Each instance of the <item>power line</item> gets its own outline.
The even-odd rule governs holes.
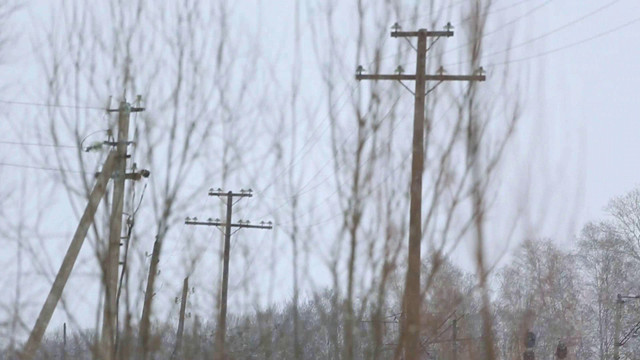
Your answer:
[[[506,23],[502,24],[502,27],[485,33],[479,38],[481,39],[487,37],[491,35],[499,32],[504,29],[504,27],[512,25],[521,20],[529,16],[551,3],[552,0],[548,0],[543,3],[531,9],[524,14],[517,17],[511,20]],[[526,2],[531,0],[522,0],[522,1],[488,12],[486,15],[494,14],[519,5]],[[394,53],[390,55],[386,56],[380,58],[380,60],[388,59],[407,52],[407,51],[411,49],[406,49]],[[449,50],[444,51],[443,54],[449,53],[456,50],[459,50],[472,43],[470,42],[465,44]],[[463,22],[469,20],[471,17],[471,15],[460,20]],[[406,64],[413,64],[413,61]]]
[[[53,144],[33,143],[26,142],[10,141],[0,140],[0,144],[9,145],[31,146],[48,147],[67,148],[71,148],[76,149],[79,147],[70,145]]]
[[[51,171],[62,172],[78,173],[89,174],[89,172],[77,170],[72,170],[63,168],[47,167],[31,165],[14,164],[10,163],[0,162],[0,167],[4,166],[5,167],[10,167],[30,169],[39,170]]]
[[[331,118],[331,108],[325,119],[320,122],[311,132],[311,135],[305,139],[304,144],[300,150],[300,152],[293,156],[288,165],[283,170],[273,177],[273,180],[262,189],[257,192],[265,193],[269,188],[275,184],[277,180],[300,161],[302,157],[306,155],[319,141],[324,134],[330,127],[329,119]],[[343,97],[347,92],[350,86],[346,85],[343,90],[335,101],[336,105],[341,101]],[[338,108],[335,114],[337,116],[341,112],[348,102],[348,98]],[[328,123],[318,135],[317,132],[326,121]],[[358,88],[353,85],[349,96]]]
[[[519,16],[501,25],[501,27],[491,31],[485,33],[479,38],[481,39],[485,38],[491,35],[498,33],[506,27],[514,24],[550,4],[554,0],[548,0],[531,9]],[[467,43],[459,46],[449,50],[444,51],[442,54],[444,54],[459,50],[473,43],[472,41]]]
[[[582,40],[559,47],[543,52],[533,55],[521,58],[496,63],[488,64],[487,67],[494,66],[505,65],[525,61],[544,56],[561,51],[578,46],[593,40],[603,37],[620,30],[640,22],[640,16],[624,24],[606,31],[597,34]]]
[[[488,11],[485,15],[489,15],[501,12],[518,6],[524,3],[529,2],[533,0],[521,0],[512,4],[506,5],[497,9]],[[423,19],[432,15],[433,14],[427,15],[420,15],[414,18],[410,17],[398,20],[398,23],[404,22],[415,19],[416,20]],[[468,2],[467,0],[462,0],[449,5],[442,8],[448,10]],[[461,19],[461,21],[466,21],[472,18],[475,15],[469,15]]]
[[[389,178],[397,173],[405,164],[411,154],[409,151],[408,153],[403,156],[400,161],[392,170],[377,183],[371,186],[370,190],[376,189],[385,184],[385,183]],[[304,217],[309,215],[317,208],[324,203],[326,203],[334,196],[338,193],[338,190],[336,189],[319,202],[317,202],[312,206],[310,210],[298,216],[298,218]],[[315,223],[300,228],[307,229],[324,224],[344,214],[341,212],[337,212],[328,217]],[[440,119],[444,118],[451,110],[455,104],[453,101],[440,117]],[[291,225],[293,222],[288,222],[284,223],[278,223],[277,226],[284,226]],[[368,158],[360,164],[360,168],[366,164],[371,160]],[[306,193],[310,189],[308,189],[299,193],[300,195]],[[400,125],[396,124],[392,131],[396,129]],[[381,146],[380,151],[383,147],[385,146]],[[320,186],[318,184],[314,187]]]
[[[593,16],[602,11],[603,11],[621,1],[622,0],[614,0],[584,15],[550,31],[549,31],[538,36],[515,45],[505,49],[491,53],[483,55],[483,58],[504,53],[531,43],[539,40],[577,24],[588,18]]]
[[[294,195],[288,196],[288,198],[298,197],[307,193],[317,188],[326,182],[333,174],[324,177],[317,183],[310,187],[311,184],[333,160],[329,159],[311,176],[310,180],[303,184]],[[396,105],[399,101],[401,97],[399,95],[398,97],[391,106],[391,109],[385,115],[381,117],[380,121],[384,120],[390,116]],[[279,210],[290,203],[293,200],[287,200],[269,211],[274,212]],[[348,136],[344,139],[340,145],[340,147],[344,146],[354,133],[354,131],[351,131]],[[359,166],[360,168],[369,162],[370,158],[366,158]],[[367,133],[362,141],[365,141],[374,133]],[[339,170],[347,164],[343,161],[336,170]],[[400,124],[399,121],[392,129],[393,132]],[[334,195],[338,190],[331,194]],[[368,117],[367,113],[364,117]]]
[[[68,108],[79,109],[85,109],[100,110],[104,111],[105,109],[103,107],[91,106],[72,105],[54,104],[40,103],[21,101],[8,100],[4,100],[0,99],[0,103],[8,104],[13,105],[36,106],[43,107]]]
[[[483,55],[483,59],[496,55],[506,53],[514,49],[519,48],[539,40],[547,37],[581,22],[588,18],[593,16],[605,10],[622,0],[612,0],[606,4],[584,15],[554,29],[540,35],[504,49]],[[567,48],[586,42],[605,35],[609,33],[626,27],[637,21],[636,19],[630,22],[606,32],[576,43],[568,45]],[[526,13],[506,23],[505,26],[511,25],[525,17],[530,15],[548,4],[552,0],[550,0],[533,8]],[[561,48],[529,57],[509,61],[502,63],[486,65],[488,66],[495,65],[505,65],[514,62],[524,61],[558,51],[565,48]],[[453,66],[465,64],[467,61],[462,61],[443,65],[446,66]],[[499,31],[501,29],[498,29],[485,33],[481,38],[491,35]],[[444,52],[445,53],[460,49],[470,44],[471,43],[466,44]],[[407,64],[411,64],[414,62],[410,62]]]

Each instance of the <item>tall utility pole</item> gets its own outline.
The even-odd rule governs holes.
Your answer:
[[[104,359],[110,360],[115,358],[115,340],[117,330],[116,326],[118,313],[117,304],[117,290],[119,270],[120,244],[122,236],[122,223],[126,170],[127,148],[129,144],[128,135],[129,131],[130,113],[143,111],[143,108],[133,107],[123,99],[117,110],[108,110],[112,112],[118,112],[118,133],[116,145],[117,158],[114,173],[114,188],[110,221],[110,230],[107,254],[103,264],[104,270],[105,295],[102,334],[102,353]]]
[[[398,74],[386,75],[374,74],[366,75],[361,65],[357,68],[356,80],[392,80],[396,81],[409,80],[415,81],[415,91],[412,156],[410,198],[410,215],[408,267],[405,287],[404,302],[405,322],[402,327],[401,342],[404,349],[406,360],[417,360],[419,356],[420,298],[421,239],[422,235],[421,225],[422,217],[422,181],[424,162],[424,134],[426,85],[426,81],[484,81],[485,77],[480,69],[479,73],[474,75],[445,75],[441,72],[437,75],[426,75],[427,37],[449,37],[453,36],[452,26],[448,23],[444,31],[428,31],[424,29],[406,32],[400,31],[400,27],[396,22],[390,36],[408,38],[417,37],[417,51],[416,74],[403,74],[399,66]]]
[[[218,219],[214,220],[210,218],[206,221],[198,221],[196,217],[192,219],[187,218],[185,223],[189,225],[224,226],[224,246],[222,287],[221,292],[220,309],[216,332],[216,359],[226,360],[225,344],[228,282],[230,249],[230,240],[232,233],[232,228],[272,229],[272,222],[262,222],[258,225],[250,225],[249,221],[244,222],[240,220],[236,223],[232,223],[232,217],[234,198],[252,197],[252,191],[243,189],[238,194],[231,191],[225,193],[220,189],[210,189],[208,195],[211,196],[226,197],[226,218],[223,223]]]

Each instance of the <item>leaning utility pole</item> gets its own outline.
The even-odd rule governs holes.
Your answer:
[[[400,27],[397,23],[392,27],[391,37],[402,38],[417,37],[418,42],[417,51],[416,74],[404,74],[400,66],[397,70],[398,74],[388,75],[382,75],[376,74],[364,75],[362,65],[357,68],[356,80],[415,80],[415,93],[411,177],[410,199],[409,242],[408,268],[407,272],[404,299],[404,315],[405,323],[402,327],[401,336],[401,343],[404,349],[406,360],[417,360],[419,355],[420,299],[421,240],[422,236],[421,224],[422,218],[422,181],[424,161],[424,136],[425,114],[426,81],[484,81],[485,77],[481,68],[476,75],[444,75],[442,70],[439,75],[426,75],[427,37],[452,37],[453,33],[451,24],[447,24],[444,31],[428,31],[424,29],[406,32],[400,31]]]
[[[34,326],[20,356],[21,360],[31,360],[35,355],[39,347],[44,334],[57,304],[61,297],[64,288],[77,259],[89,228],[93,222],[94,216],[100,201],[105,193],[107,184],[115,166],[117,154],[111,150],[104,164],[101,172],[96,179],[96,183],[89,197],[88,203],[71,242],[45,302],[41,310]]]
[[[188,281],[189,277],[187,275],[183,282],[183,287],[181,301],[179,316],[179,320],[178,327],[176,335],[176,342],[174,350],[172,354],[171,359],[183,358],[181,354],[182,348],[182,341],[184,329],[184,323],[188,291],[189,289]]]
[[[210,218],[206,221],[199,222],[196,218],[191,219],[187,217],[185,223],[189,225],[225,226],[224,237],[223,274],[219,317],[216,332],[216,338],[215,359],[226,360],[225,346],[226,328],[227,298],[229,265],[231,228],[240,228],[272,229],[272,223],[261,222],[260,225],[250,225],[248,221],[244,222],[240,220],[236,223],[232,223],[232,214],[234,198],[252,197],[252,190],[241,190],[238,194],[231,191],[225,193],[220,189],[210,189],[208,195],[211,196],[226,197],[226,220],[222,222],[218,219],[214,220]]]
[[[139,329],[139,341],[143,360],[148,360],[150,337],[150,316],[152,304],[152,300],[154,293],[154,286],[157,273],[157,269],[159,261],[160,244],[157,236],[154,244],[150,262],[144,299],[141,319]]]
[[[117,305],[117,292],[119,268],[120,246],[122,235],[122,223],[126,170],[127,148],[129,144],[128,135],[129,131],[130,113],[143,111],[145,109],[138,107],[133,107],[123,99],[120,104],[118,109],[109,110],[109,112],[118,112],[118,133],[116,145],[117,163],[114,172],[114,192],[113,192],[109,239],[106,257],[103,262],[105,292],[104,311],[102,331],[102,354],[104,359],[111,360],[115,358],[115,348],[116,328],[118,312]]]

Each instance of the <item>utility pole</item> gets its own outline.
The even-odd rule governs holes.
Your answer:
[[[195,218],[191,219],[187,217],[185,223],[189,225],[224,226],[224,244],[223,267],[223,272],[221,296],[220,309],[216,332],[216,359],[226,360],[225,344],[228,282],[230,249],[230,240],[232,233],[232,228],[272,229],[272,222],[262,222],[258,225],[250,225],[249,221],[244,222],[240,220],[236,223],[232,223],[232,217],[234,198],[252,197],[252,190],[242,190],[237,193],[231,191],[223,192],[222,189],[210,189],[208,194],[209,196],[226,197],[226,218],[223,223],[218,219],[214,220],[210,218],[206,221],[199,221]]]
[[[456,315],[454,312],[454,317],[452,321],[452,328],[453,353],[452,360],[457,360],[457,320]]]
[[[103,263],[105,290],[104,313],[102,331],[102,354],[104,359],[111,360],[115,358],[115,340],[117,330],[116,326],[118,313],[117,304],[117,292],[119,269],[120,245],[122,234],[122,223],[126,170],[127,148],[129,144],[128,138],[130,117],[131,112],[140,112],[145,109],[138,107],[133,107],[123,99],[120,104],[118,109],[110,109],[109,112],[118,112],[118,132],[116,146],[117,162],[114,172],[115,176],[110,223],[110,231],[106,258]]]
[[[150,334],[150,316],[152,300],[154,293],[154,286],[159,260],[160,245],[157,237],[154,244],[149,267],[146,289],[144,298],[142,315],[139,332],[139,340],[142,353],[142,359],[144,360],[148,359]]]
[[[93,222],[94,216],[100,201],[105,193],[107,184],[115,166],[117,156],[115,151],[111,151],[106,159],[101,172],[97,177],[94,187],[89,197],[89,200],[84,212],[57,274],[50,291],[27,341],[20,356],[21,360],[32,360],[40,345],[42,338],[64,289],[82,246],[88,230]]]
[[[359,65],[356,75],[356,80],[392,80],[396,81],[411,80],[415,81],[415,92],[411,175],[408,262],[404,299],[403,303],[405,315],[401,333],[401,343],[404,349],[406,360],[417,360],[419,356],[420,305],[421,301],[420,290],[421,246],[422,232],[421,228],[422,216],[422,181],[424,162],[424,136],[425,114],[426,81],[482,81],[486,80],[481,67],[476,75],[444,75],[444,70],[437,75],[426,75],[427,38],[434,37],[452,37],[453,33],[451,24],[447,24],[444,31],[429,31],[422,29],[415,31],[400,31],[400,26],[396,23],[392,28],[391,37],[400,38],[417,38],[417,57],[415,74],[403,74],[403,69],[399,66],[396,74],[387,75],[375,74],[363,74],[364,68]]]
[[[63,347],[62,356],[62,360],[66,360],[67,357],[66,354],[67,334],[66,328],[67,329],[66,323],[67,322],[63,323]]]
[[[174,351],[171,358],[174,359],[181,358],[181,353],[182,341],[184,329],[184,322],[188,291],[189,289],[188,281],[189,277],[187,276],[183,282],[183,287],[181,301],[180,311],[179,316],[179,320]]]

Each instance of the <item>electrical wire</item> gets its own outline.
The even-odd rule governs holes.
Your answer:
[[[482,55],[483,59],[493,56],[503,54],[545,38],[579,23],[611,7],[622,0],[613,0],[569,22],[533,38],[529,39],[507,48]],[[511,25],[547,5],[551,1],[548,1],[535,7],[523,15],[515,19],[508,22],[507,25]],[[463,48],[472,43],[468,43],[449,50],[442,53],[448,53]],[[461,61],[459,62],[443,65],[447,67],[465,64],[468,61]],[[500,30],[497,29],[484,34],[481,38],[494,34]],[[410,64],[416,63],[415,61],[407,63]]]
[[[392,169],[381,181],[373,185],[372,185],[371,189],[376,189],[384,184],[392,175],[396,174],[409,158],[412,152],[408,152],[401,160],[397,166]],[[324,203],[326,203],[334,196],[338,193],[337,189],[327,196],[321,201],[316,203],[312,206],[310,210],[304,213],[297,218],[300,218],[306,216],[310,214],[317,208]],[[338,212],[316,223],[301,227],[301,229],[307,229],[321,225],[322,225],[344,214],[342,212]],[[454,103],[452,103],[442,115],[442,117],[446,116],[453,107]],[[286,223],[273,224],[275,225],[283,226],[292,225],[291,221]],[[368,163],[369,159],[367,159],[359,166],[361,167]],[[396,124],[395,129],[400,124]]]
[[[599,38],[604,37],[610,34],[640,22],[640,17],[639,17],[632,20],[621,25],[606,31],[597,34],[579,41],[575,42],[546,51],[533,55],[521,58],[500,62],[488,64],[487,67],[505,65],[520,62],[526,61],[541,57],[558,52],[575,47]]]
[[[30,146],[49,147],[66,148],[70,148],[75,149],[79,148],[77,146],[67,145],[54,144],[32,143],[26,142],[10,141],[0,140],[0,144],[7,145],[11,145]]]
[[[499,32],[504,29],[504,27],[512,25],[521,20],[529,16],[551,3],[552,0],[548,0],[543,3],[531,9],[524,14],[517,17],[513,19],[502,25],[502,27],[485,33],[480,37],[481,39]],[[522,0],[522,1],[488,12],[487,15],[497,13],[507,9],[522,4],[531,0]],[[382,60],[391,58],[405,53],[410,49],[405,49],[386,56],[379,58]],[[457,47],[443,52],[443,54],[449,53],[453,51],[461,49],[470,44],[468,43]],[[468,20],[471,17],[467,17],[461,20],[464,21]],[[430,45],[428,51],[434,45],[435,41]],[[406,64],[414,64],[416,61],[411,61]]]
[[[8,100],[4,100],[0,99],[0,103],[15,105],[31,106],[46,107],[64,108],[81,109],[102,110],[102,111],[106,110],[103,107],[91,106],[67,105],[59,104],[52,104],[40,103],[21,101]]]
[[[326,176],[317,183],[309,188],[309,186],[322,172],[331,162],[333,159],[329,159],[316,171],[309,181],[302,185],[298,191],[293,195],[287,197],[290,198],[298,197],[310,192],[323,184],[331,178],[333,174]],[[382,120],[387,119],[402,96],[398,96],[391,106],[389,111],[380,119]],[[274,208],[269,210],[270,213],[277,211],[291,203],[292,200],[287,200]],[[344,146],[354,133],[353,131],[341,142],[340,147]],[[400,121],[393,127],[392,131],[396,129],[400,125]],[[359,166],[361,167],[368,163],[369,159],[367,159]],[[347,164],[343,163],[338,166],[337,171]],[[371,134],[367,134],[364,139],[364,140],[368,139]],[[265,214],[257,218],[265,217],[269,214]],[[333,196],[337,191],[337,190],[332,193]]]
[[[524,46],[544,38],[568,28],[577,24],[603,11],[621,1],[622,0],[614,0],[582,16],[554,29],[533,38],[527,40],[505,49],[487,54],[483,55],[483,59],[484,58],[505,53],[517,48]]]
[[[501,27],[487,32],[482,34],[481,39],[485,38],[491,35],[498,33],[504,29],[505,27],[510,26],[540,10],[551,3],[554,0],[547,0],[519,16],[501,25]],[[445,54],[462,49],[474,42],[469,42],[467,43],[448,50],[442,52],[442,54]]]
[[[490,11],[482,15],[489,15],[501,12],[518,6],[525,3],[532,1],[533,0],[521,0],[511,4],[507,5]],[[421,15],[417,17],[413,18],[405,18],[401,20],[398,20],[398,23],[404,22],[415,19],[416,20],[423,19],[427,17],[431,16],[431,14],[427,15]],[[448,10],[468,2],[468,0],[461,0],[463,1],[456,2],[448,6],[443,8]],[[472,14],[461,19],[461,21],[466,21],[472,18],[473,16]]]
[[[300,161],[319,141],[324,134],[330,127],[329,120],[331,116],[329,113],[324,120],[315,128],[311,131],[311,135],[306,139],[299,153],[294,156],[286,167],[275,176],[274,176],[272,181],[263,188],[257,191],[263,193],[264,193],[275,184],[277,180]],[[342,98],[347,92],[350,86],[346,85],[342,93],[338,97],[336,104],[340,102]],[[339,106],[335,115],[339,114],[347,103],[347,99]],[[318,135],[317,132],[324,123],[328,123],[326,125]],[[357,89],[356,85],[352,86],[350,96]]]
[[[77,170],[66,169],[64,168],[46,167],[30,165],[16,164],[1,162],[0,163],[0,167],[11,167],[28,169],[41,170],[50,171],[63,172],[76,173],[89,174],[89,172]]]

